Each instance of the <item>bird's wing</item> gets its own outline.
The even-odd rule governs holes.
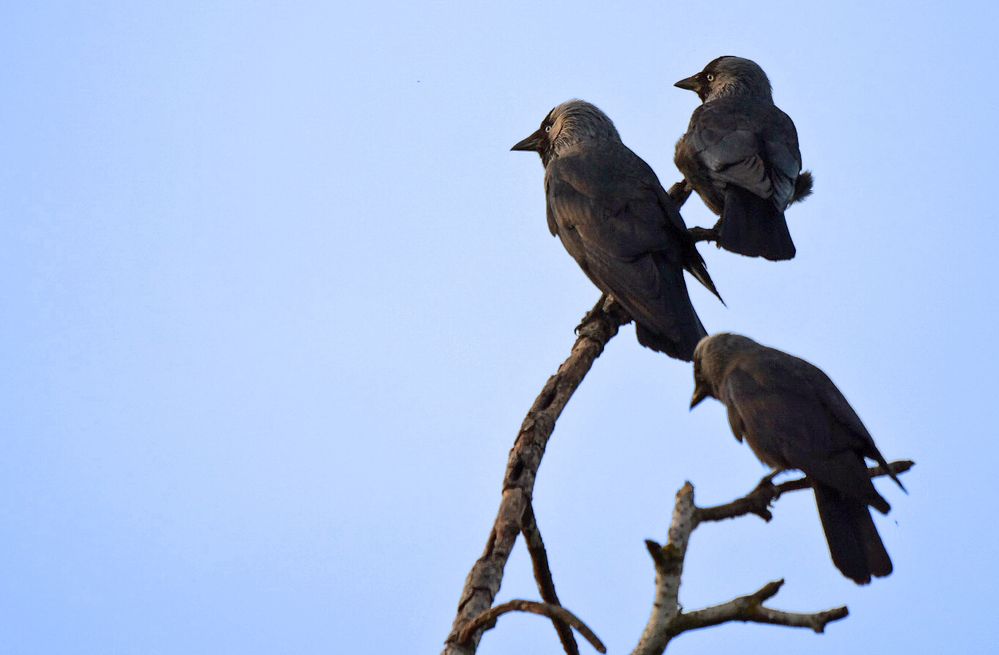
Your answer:
[[[875,460],[885,469],[896,483],[904,490],[905,488],[894,473],[890,472],[887,461],[877,447],[871,435],[856,412],[839,389],[823,371],[803,360],[794,358],[799,363],[797,367],[801,372],[802,377],[807,378],[813,394],[819,399],[838,427],[847,431],[854,439],[857,446],[856,450],[865,456]]]
[[[742,426],[742,432],[759,456],[771,464],[777,463],[800,469],[809,476],[850,496],[865,499],[877,497],[858,453],[858,437],[835,425],[826,406],[815,394],[797,363],[803,361],[774,351],[742,359],[722,382],[721,401],[735,411]]]
[[[671,264],[685,269],[721,300],[719,294],[673,200],[662,186],[654,172],[644,161],[622,144],[601,149],[599,157],[584,153],[560,157],[551,163],[546,172],[546,186],[549,227],[560,236],[579,239],[593,258],[598,252],[615,259],[634,262],[637,258],[654,253]],[[575,230],[576,236],[567,235],[563,230]]]
[[[786,114],[776,107],[772,107],[763,120],[766,126],[763,135],[767,161],[770,165],[770,177],[773,187],[773,200],[778,209],[782,211],[788,206],[794,197],[795,185],[802,165],[796,129],[792,120]]]
[[[550,223],[554,224],[556,233],[562,235],[564,230],[575,230],[587,246],[619,259],[628,260],[655,252],[665,252],[672,260],[679,252],[677,235],[686,236],[686,230],[678,211],[667,211],[656,189],[662,189],[654,173],[635,155],[621,146],[597,156],[586,153],[559,157],[550,164],[546,172],[546,186]]]
[[[714,102],[703,105],[694,112],[688,134],[689,142],[698,157],[710,171],[713,179],[743,188],[762,198],[770,198],[774,191],[766,160],[767,153],[752,116],[731,103]]]

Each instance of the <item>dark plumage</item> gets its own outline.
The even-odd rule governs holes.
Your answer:
[[[718,244],[730,251],[749,256],[759,256],[772,260],[792,259],[796,252],[784,216],[785,208],[811,194],[813,178],[810,172],[801,170],[801,158],[795,126],[789,117],[773,104],[769,79],[757,64],[747,59],[725,55],[712,61],[700,73],[675,83],[677,87],[695,91],[704,103],[693,112],[688,130],[676,145],[675,163],[709,208],[720,217],[716,227]]]
[[[603,291],[614,296],[634,319],[640,344],[689,362],[696,344],[706,333],[690,301],[683,274],[684,268],[716,295],[716,289],[676,207],[650,167],[622,143],[613,122],[594,105],[574,99],[554,108],[535,132],[511,149],[538,152],[544,164],[548,227],[557,236],[594,284]]]
[[[836,386],[820,369],[801,359],[735,334],[723,333],[704,338],[696,348],[694,358],[695,388],[691,408],[707,397],[715,397],[727,407],[731,430],[740,442],[744,438],[759,459],[775,469],[800,468],[812,482],[820,517],[834,564],[846,576],[861,585],[892,572],[892,564],[872,520],[868,506],[886,514],[891,506],[876,490],[866,470],[865,456],[887,469],[887,463],[862,422]],[[904,490],[896,475],[891,476]]]

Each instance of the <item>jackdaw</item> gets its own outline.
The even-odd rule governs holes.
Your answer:
[[[717,296],[717,292],[673,199],[669,196],[650,167],[623,144],[612,121],[598,107],[580,100],[571,100],[551,109],[538,130],[512,147],[515,151],[538,151],[544,166],[548,226],[598,289],[613,296],[625,308],[635,322],[639,343],[675,358],[690,361],[696,344],[706,333],[690,301],[682,270],[686,270]]]
[[[785,208],[811,194],[813,179],[810,171],[801,171],[801,160],[796,129],[791,119],[773,104],[770,82],[761,67],[751,60],[724,55],[712,61],[699,73],[675,83],[677,87],[697,92],[703,104],[694,111],[687,131],[676,145],[674,162],[713,213],[721,216],[715,227],[718,245],[735,253],[772,260],[792,259],[796,252],[784,216]]]
[[[731,430],[740,442],[744,437],[757,457],[776,471],[793,468],[802,470],[812,484],[821,521],[833,561],[842,574],[861,585],[891,573],[892,565],[867,506],[887,514],[890,504],[877,492],[866,469],[865,456],[878,462],[904,490],[857,414],[826,374],[806,361],[735,334],[723,333],[704,338],[694,352],[695,389],[691,402],[691,409],[710,395],[726,405]]]

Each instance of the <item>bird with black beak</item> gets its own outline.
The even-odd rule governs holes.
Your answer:
[[[634,319],[640,344],[681,360],[690,361],[695,346],[706,332],[691,303],[683,274],[685,269],[718,297],[718,293],[672,198],[667,194],[650,166],[624,145],[611,119],[594,105],[580,100],[571,100],[552,108],[537,131],[513,146],[512,150],[538,152],[545,168],[545,186],[548,227],[591,280],[602,292],[612,295]]]
[[[801,469],[812,484],[821,521],[834,564],[847,577],[861,585],[891,573],[893,566],[867,507],[887,514],[891,505],[877,492],[868,473],[864,457],[874,460],[905,490],[891,470],[860,418],[826,374],[809,362],[736,334],[722,333],[703,338],[696,348],[693,361],[695,386],[690,408],[710,397],[718,399],[727,409],[730,428],[740,443],[744,438],[758,459],[778,472],[787,469]]]
[[[770,81],[761,67],[751,60],[732,56],[723,56],[712,61],[700,72],[675,83],[676,87],[695,92],[703,103],[693,113],[687,131],[676,144],[674,162],[712,212],[721,217],[714,228],[717,245],[735,253],[772,260],[792,259],[796,252],[784,215],[789,205],[811,195],[813,180],[810,171],[803,171],[796,129],[791,119],[773,103]]]

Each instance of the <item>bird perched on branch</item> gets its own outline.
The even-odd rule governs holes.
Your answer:
[[[571,100],[553,108],[536,131],[512,147],[515,151],[536,151],[544,164],[548,227],[598,288],[614,297],[625,308],[635,322],[639,343],[675,358],[690,361],[695,345],[706,333],[690,301],[682,270],[687,270],[715,295],[719,296],[673,199],[669,196],[650,167],[623,144],[613,123],[598,107],[580,100]]]
[[[810,195],[813,181],[811,173],[803,170],[796,129],[791,119],[774,104],[769,80],[763,70],[752,60],[724,55],[712,61],[701,72],[675,83],[677,87],[697,92],[703,104],[694,111],[687,131],[677,143],[674,162],[711,211],[721,217],[715,227],[718,245],[735,253],[774,260],[792,259],[796,251],[783,214],[789,205]]]
[[[711,396],[726,405],[731,430],[739,441],[745,440],[758,458],[776,470],[801,469],[812,483],[820,518],[834,563],[844,575],[861,585],[891,573],[892,564],[868,510],[870,506],[885,514],[891,507],[875,488],[866,470],[865,456],[879,463],[903,489],[862,422],[840,391],[822,371],[806,361],[736,334],[724,333],[708,336],[699,343],[694,354],[695,389],[690,408]]]

